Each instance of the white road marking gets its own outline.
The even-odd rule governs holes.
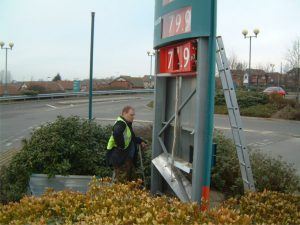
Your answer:
[[[264,140],[256,142],[250,143],[249,142],[248,146],[257,147],[263,147],[274,143],[275,142],[268,140],[270,139],[264,139]]]
[[[5,145],[7,147],[8,147],[13,143],[10,142]]]
[[[271,134],[275,132],[272,131],[262,131],[258,130],[246,129],[242,129],[246,132],[251,132],[265,134]],[[228,127],[215,126],[216,129],[227,130],[232,130],[230,129],[232,128]]]
[[[58,108],[54,106],[49,104],[47,104],[45,105],[54,109],[56,109]]]
[[[116,121],[116,118],[95,118],[96,120],[105,121]],[[141,123],[153,123],[153,121],[147,120],[134,120],[134,122]],[[88,119],[87,117],[86,119]]]

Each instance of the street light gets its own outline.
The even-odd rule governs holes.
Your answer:
[[[246,29],[242,31],[242,35],[243,34],[245,39],[248,38],[250,39],[250,43],[249,56],[249,64],[248,79],[248,88],[250,88],[251,82],[251,41],[253,37],[257,38],[257,36],[259,33],[260,32],[259,29],[257,29],[257,28],[253,30],[253,33],[256,35],[248,35],[248,30],[246,30]]]
[[[1,49],[5,49],[6,51],[6,56],[5,71],[5,85],[4,96],[7,96],[8,94],[8,86],[7,71],[7,50],[10,49],[11,51],[14,45],[14,43],[13,42],[9,42],[9,47],[4,47],[5,45],[6,44],[2,41],[0,41],[0,43]]]
[[[271,68],[272,76],[274,75],[274,70],[275,64],[272,64],[271,62],[270,66],[272,69]],[[278,79],[277,84],[279,87],[279,76],[276,78]],[[275,81],[275,76],[274,79]],[[274,83],[275,83],[275,82],[274,81]]]
[[[149,50],[151,51],[147,51],[147,55],[150,56],[150,86],[152,81],[153,80],[152,77],[152,57],[155,56],[155,51],[153,50]]]

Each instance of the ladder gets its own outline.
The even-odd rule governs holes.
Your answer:
[[[254,181],[250,163],[249,156],[246,145],[244,132],[242,127],[242,123],[239,109],[234,87],[232,78],[224,47],[222,37],[218,35],[217,39],[216,52],[216,61],[223,89],[225,99],[228,111],[228,113],[232,134],[238,157],[244,188],[245,191],[255,191]]]

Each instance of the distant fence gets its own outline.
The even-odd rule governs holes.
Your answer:
[[[67,93],[60,93],[40,94],[31,96],[27,95],[10,96],[6,96],[0,97],[0,102],[19,101],[24,100],[31,100],[50,99],[58,98],[75,97],[81,97],[88,96],[90,92],[71,92]],[[100,95],[124,94],[135,94],[150,93],[154,93],[154,89],[133,89],[131,90],[113,90],[97,91],[93,91],[93,96]]]

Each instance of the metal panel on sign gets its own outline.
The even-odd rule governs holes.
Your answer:
[[[163,0],[156,0],[155,4],[154,41],[154,48],[158,48],[173,42],[190,38],[205,37],[210,36],[211,32],[211,19],[211,5],[210,1],[206,0]]]
[[[180,73],[195,72],[196,70],[196,65],[197,45],[196,40],[190,40],[188,41],[179,43],[179,44],[167,46],[160,49],[160,54],[159,58],[160,62],[160,68],[159,73]]]

